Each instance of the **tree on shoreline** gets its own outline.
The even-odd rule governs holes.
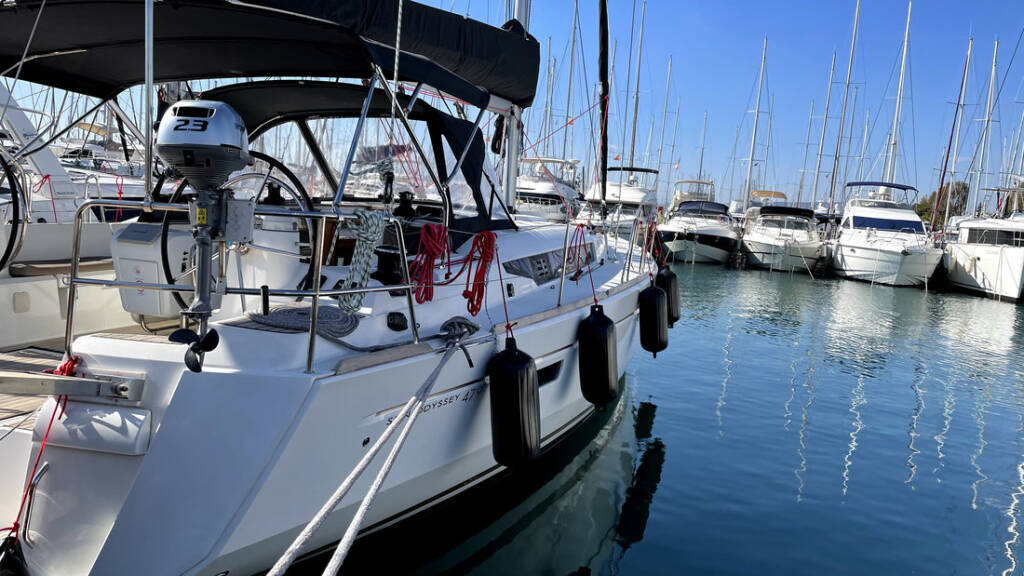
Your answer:
[[[949,200],[950,214],[955,215],[963,214],[968,197],[969,187],[967,183],[962,181],[957,181],[953,183],[946,183],[942,187],[938,209],[938,215],[935,221],[938,228],[945,221],[947,195],[952,188],[952,196]],[[933,192],[916,204],[914,208],[918,215],[926,222],[931,222],[935,201],[936,192]]]

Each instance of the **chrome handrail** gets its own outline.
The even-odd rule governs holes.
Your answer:
[[[325,229],[327,220],[341,221],[357,219],[355,215],[345,215],[329,212],[294,210],[257,206],[254,211],[254,215],[317,219],[317,245],[314,249],[314,288],[310,290],[294,289],[276,289],[266,291],[270,296],[293,297],[311,297],[312,301],[306,364],[306,373],[312,373],[318,320],[319,298],[326,296],[336,296],[386,292],[402,290],[406,292],[413,342],[420,342],[413,295],[416,285],[411,283],[408,264],[408,256],[400,220],[391,214],[387,215],[386,220],[395,226],[406,282],[400,285],[322,290],[318,280],[322,273]],[[72,356],[76,294],[77,285],[90,285],[163,291],[194,292],[195,286],[155,283],[141,283],[79,277],[79,268],[82,215],[94,207],[125,208],[142,208],[144,202],[124,200],[89,200],[77,208],[74,220],[70,277],[68,281],[67,320],[65,330],[64,351],[68,358]],[[190,210],[186,204],[153,203],[148,207],[154,211],[161,211],[186,213]],[[231,295],[258,296],[265,293],[258,288],[226,287],[224,292]]]
[[[48,462],[43,462],[29,483],[29,490],[27,496],[25,515],[25,520],[23,530],[23,538],[25,542],[30,548],[35,546],[34,540],[30,535],[29,529],[31,522],[33,507],[33,503],[35,499],[35,493],[39,483],[48,470],[49,466]],[[54,410],[59,409],[55,405]]]

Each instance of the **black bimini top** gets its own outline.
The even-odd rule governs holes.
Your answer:
[[[158,82],[207,78],[267,77],[271,76],[369,78],[375,64],[392,74],[398,0],[165,0],[154,3],[154,78]],[[16,0],[0,4],[0,74],[13,78],[27,44],[29,49],[19,77],[24,80],[101,98],[111,98],[121,91],[144,81],[144,1],[138,0]],[[539,43],[514,20],[501,29],[407,0],[403,8],[399,79],[424,83],[481,107],[492,94],[521,106],[529,106],[534,98],[539,70]],[[28,41],[38,15],[40,20],[29,45]]]
[[[815,218],[815,214],[813,210],[809,209],[786,206],[764,206],[760,208],[760,215],[781,215],[801,217],[811,219]]]
[[[723,215],[728,215],[728,206],[723,204],[709,201],[686,201],[681,203],[677,208],[676,213],[722,214]]]
[[[308,120],[320,118],[358,118],[367,95],[367,88],[357,84],[322,81],[300,80],[273,80],[231,84],[204,91],[201,98],[228,103],[241,117],[251,139],[282,123],[294,120]],[[390,101],[383,89],[376,88],[368,110],[367,118],[389,117],[391,113]],[[407,116],[412,120],[427,120],[433,118],[437,112],[422,100],[418,100]],[[404,108],[408,108],[409,96],[398,93],[398,102]]]
[[[853,182],[847,182],[845,187],[862,187],[866,186],[883,187],[907,191],[918,191],[915,187],[903,184],[878,181],[855,181]]]

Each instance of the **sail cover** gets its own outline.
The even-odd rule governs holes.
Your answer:
[[[154,75],[157,82],[203,78],[290,76],[364,78],[371,75],[374,63],[392,74],[398,0],[255,0],[251,3],[226,0],[163,0],[154,4]],[[18,74],[18,64],[28,44],[27,57],[19,73],[24,80],[107,99],[144,80],[144,4],[143,0],[22,0],[0,3],[0,73],[11,78]],[[407,0],[403,6],[399,75],[404,81],[423,82],[476,105],[485,104],[489,94],[526,108],[535,96],[539,67],[539,44],[514,21],[501,29]],[[38,15],[38,24],[30,45],[28,41]]]

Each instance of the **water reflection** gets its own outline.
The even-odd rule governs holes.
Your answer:
[[[875,286],[863,283],[678,265],[684,318],[673,328],[665,358],[637,357],[629,367],[647,401],[638,403],[579,480],[566,476],[550,498],[533,499],[528,519],[512,529],[510,524],[481,544],[486,553],[456,570],[488,574],[703,574],[707,573],[828,574],[1023,574],[1019,560],[1024,480],[1024,307],[956,294]]]
[[[1020,539],[1018,528],[1018,516],[1021,498],[1024,494],[1024,459],[1017,466],[1017,486],[1011,497],[1011,503],[1006,512],[1009,523],[1007,530],[1011,537],[1003,545],[1006,557],[1009,563],[1008,567],[1002,572],[1002,576],[1010,576],[1016,572],[1017,565],[1015,549]],[[1024,432],[1024,414],[1019,414],[1018,437]]]
[[[661,474],[665,459],[665,444],[659,439],[654,439],[646,445],[641,456],[640,463],[635,472],[632,485],[627,489],[627,498],[623,504],[616,531],[619,543],[623,550],[621,556],[633,544],[642,541],[650,513],[650,508],[656,491],[661,480]]]
[[[922,363],[918,362],[915,371],[919,376],[912,381],[911,386],[915,399],[915,403],[908,430],[908,448],[909,452],[907,460],[907,464],[909,471],[908,476],[904,483],[911,484],[916,476],[917,468],[913,457],[921,452],[916,448],[915,443],[919,436],[918,429],[918,422],[925,407],[924,395],[925,391],[923,385],[927,377],[927,373],[926,366]]]
[[[954,391],[954,385],[948,376],[943,384],[944,390],[943,410],[942,413],[943,423],[940,432],[933,437],[936,442],[936,448],[937,458],[936,465],[933,469],[933,474],[937,474],[940,468],[944,468],[944,460],[945,456],[944,449],[946,438],[949,432],[955,410],[956,402],[956,397]],[[942,478],[938,478],[940,482]]]
[[[726,399],[728,384],[732,376],[732,368],[733,362],[731,355],[732,342],[734,337],[734,317],[730,315],[728,323],[726,338],[722,349],[724,353],[724,376],[721,382],[721,391],[716,404],[715,411],[718,427],[719,435],[723,435],[722,423],[722,410],[726,404]]]
[[[851,394],[851,402],[848,411],[853,414],[852,430],[849,434],[849,440],[848,449],[844,459],[844,468],[842,476],[842,493],[845,497],[847,493],[852,465],[853,457],[858,445],[858,434],[863,430],[864,426],[860,410],[867,402],[864,391],[864,384],[865,376],[862,375],[857,378],[857,383]]]
[[[991,399],[989,388],[986,384],[983,388],[975,404],[974,419],[977,425],[977,445],[975,451],[971,454],[970,462],[976,473],[977,479],[973,481],[971,486],[972,496],[971,505],[972,509],[978,509],[978,497],[980,486],[990,478],[982,471],[980,464],[980,460],[987,445],[985,438],[985,430],[986,424],[984,416],[986,412],[988,404]]]

